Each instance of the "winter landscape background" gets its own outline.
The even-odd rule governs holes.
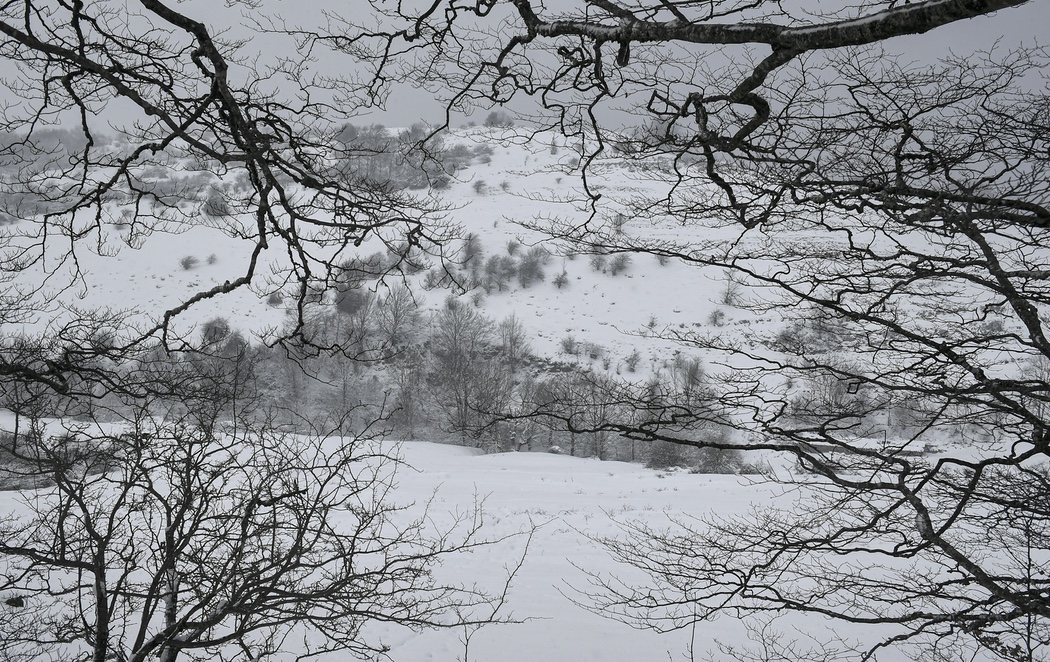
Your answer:
[[[1050,345],[1045,330],[1050,293],[1047,54],[1031,28],[1049,15],[1044,1],[824,3],[641,1],[314,4],[99,2],[0,3],[0,71],[6,83],[0,130],[0,660],[305,659],[475,660],[1013,661],[1050,659],[1050,435]]]

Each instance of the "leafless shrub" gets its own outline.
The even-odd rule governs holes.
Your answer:
[[[571,356],[575,356],[580,353],[579,346],[575,338],[571,335],[567,335],[560,340],[559,345],[562,352]]]

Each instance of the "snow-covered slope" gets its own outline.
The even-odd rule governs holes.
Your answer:
[[[677,349],[668,343],[641,341],[637,335],[670,329],[691,330],[708,327],[724,285],[721,273],[669,261],[662,264],[653,256],[634,256],[624,271],[616,275],[594,269],[588,255],[567,256],[555,254],[545,269],[546,280],[523,288],[512,282],[508,292],[494,292],[481,303],[489,316],[499,319],[514,313],[532,333],[533,347],[540,354],[574,361],[561,350],[560,341],[569,335],[581,343],[593,343],[606,350],[602,355],[611,359],[610,367],[614,372],[636,348],[643,352],[640,368],[662,364]],[[472,166],[448,192],[449,199],[467,203],[455,217],[465,233],[477,234],[488,258],[490,254],[506,255],[508,242],[517,238],[523,245],[521,252],[545,239],[543,234],[523,229],[518,223],[559,219],[581,223],[589,217],[578,175],[571,174],[579,156],[561,141],[540,139],[526,144],[508,144],[497,147],[489,164]],[[602,187],[624,197],[650,185],[636,180],[636,174],[626,168],[603,168]],[[458,139],[497,140],[499,136],[485,129],[464,129]],[[641,236],[670,229],[636,225],[628,219],[623,231]],[[724,325],[731,325],[743,313],[726,308]],[[564,269],[568,284],[559,289],[553,281]],[[472,188],[479,179],[487,184],[485,193],[479,196]],[[551,141],[564,145],[553,154],[550,148]],[[677,227],[673,232],[691,232]],[[577,360],[587,363],[586,354]]]
[[[624,370],[623,361],[638,347],[642,353],[640,370],[652,369],[667,361],[676,349],[668,343],[641,343],[635,334],[666,329],[691,330],[707,327],[714,309],[721,308],[726,316],[719,326],[752,322],[745,313],[716,303],[724,286],[721,273],[669,262],[662,265],[652,256],[637,256],[621,274],[597,272],[586,255],[568,256],[555,254],[544,268],[545,280],[524,288],[512,280],[506,291],[487,294],[479,304],[488,316],[498,320],[514,313],[530,333],[533,350],[541,355]],[[28,283],[40,278],[44,269],[56,272],[37,296],[49,310],[16,330],[38,331],[63,316],[57,305],[131,312],[141,327],[156,322],[164,312],[194,294],[244,275],[252,244],[236,237],[238,220],[200,218],[201,225],[190,224],[136,238],[132,247],[124,243],[129,229],[108,225],[77,242],[76,262],[52,263],[46,259],[20,276]],[[493,146],[492,156],[460,170],[441,196],[452,209],[448,220],[459,227],[461,236],[478,236],[485,258],[507,254],[508,241],[522,241],[521,253],[544,238],[517,223],[550,218],[584,219],[586,215],[579,178],[570,172],[578,156],[559,138],[537,138],[529,144],[511,140],[499,130],[467,128],[455,131],[446,139],[446,145]],[[279,326],[287,316],[281,306],[268,304],[265,298],[275,289],[265,281],[271,266],[281,262],[279,245],[263,252],[257,283],[230,294],[201,302],[179,316],[177,328],[184,333],[218,316],[248,335],[259,334]],[[602,186],[623,195],[652,184],[635,181],[631,170],[607,167]],[[559,345],[567,336],[602,348],[600,361],[564,355]],[[450,292],[445,289],[423,292],[421,275],[410,279],[425,307],[436,308]],[[58,236],[44,258],[60,259],[67,238]],[[559,289],[552,281],[564,270],[568,284]],[[655,228],[632,227],[630,221],[625,231],[653,233]],[[482,194],[474,190],[479,181],[485,184]],[[378,247],[362,247],[362,257]]]

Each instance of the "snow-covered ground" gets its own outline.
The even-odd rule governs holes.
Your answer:
[[[543,453],[509,453],[484,455],[475,449],[424,442],[382,443],[403,461],[396,475],[392,501],[407,508],[405,515],[413,518],[426,503],[431,523],[439,530],[451,525],[454,518],[481,504],[485,521],[481,537],[499,542],[447,558],[437,573],[443,582],[479,588],[495,595],[501,591],[511,571],[525,558],[513,579],[505,605],[496,616],[506,622],[469,630],[459,628],[416,631],[384,624],[369,626],[364,633],[371,643],[388,645],[390,658],[398,662],[627,662],[686,659],[691,645],[699,652],[711,649],[718,639],[739,645],[747,639],[742,626],[727,619],[702,624],[693,629],[663,634],[636,629],[585,609],[587,599],[574,590],[588,587],[585,571],[608,577],[624,571],[592,537],[618,535],[620,523],[640,521],[650,525],[670,524],[669,518],[729,515],[770,502],[781,488],[740,476],[657,471],[635,464],[584,459]],[[24,511],[24,499],[33,499],[34,492],[0,491],[0,513],[10,516]],[[299,653],[294,637],[288,639],[282,652],[291,660]],[[5,413],[0,419],[2,429],[11,429],[12,417]],[[322,658],[334,662],[345,657],[334,653]],[[62,422],[53,420],[48,423],[57,430]]]
[[[483,499],[487,534],[491,539],[537,526],[527,557],[511,588],[508,604],[500,616],[525,622],[486,626],[472,635],[468,653],[472,662],[629,662],[685,659],[691,636],[695,636],[698,660],[717,637],[740,641],[741,627],[725,620],[704,624],[694,631],[662,635],[636,629],[590,612],[570,601],[573,586],[585,586],[586,578],[581,568],[609,574],[618,570],[607,552],[588,537],[615,534],[618,521],[640,520],[657,525],[669,515],[729,514],[768,501],[776,487],[735,476],[658,472],[633,464],[533,453],[481,455],[472,449],[421,442],[407,442],[400,453],[411,467],[400,470],[395,497],[422,503],[437,493],[431,511],[435,513],[469,510],[476,496]],[[525,539],[520,537],[447,561],[443,571],[450,578],[496,590],[519,559]],[[391,658],[399,662],[451,662],[464,659],[463,630],[436,630],[418,634],[397,630],[380,633],[391,648]]]
[[[437,573],[440,582],[478,588],[498,596],[512,570],[521,562],[498,617],[505,622],[474,629],[453,628],[418,631],[387,624],[370,624],[363,633],[369,644],[389,646],[389,660],[406,662],[611,662],[719,660],[719,643],[741,650],[755,644],[746,626],[728,615],[664,634],[632,627],[588,610],[589,599],[575,589],[587,589],[589,573],[606,579],[618,576],[644,587],[644,578],[619,565],[594,538],[623,536],[622,524],[639,523],[658,529],[673,519],[698,521],[710,517],[731,517],[769,506],[805,508],[802,492],[756,477],[659,471],[632,464],[541,453],[481,454],[475,449],[424,442],[381,442],[402,459],[390,497],[412,519],[425,507],[435,530],[445,530],[481,502],[484,515],[482,537],[499,542],[445,558]],[[805,645],[841,637],[848,641],[864,641],[874,634],[863,625],[833,626],[816,616],[793,616],[773,627]],[[0,491],[0,515],[17,516],[36,492]],[[278,660],[291,660],[303,652],[302,643],[293,636],[284,641]],[[898,651],[882,651],[879,662],[903,662],[908,658]],[[332,653],[317,659],[335,662],[347,659],[344,653]],[[529,531],[533,532],[527,553],[523,555]]]

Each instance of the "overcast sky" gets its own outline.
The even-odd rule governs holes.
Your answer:
[[[1039,44],[1050,45],[1050,0],[1030,0],[1026,5],[997,12],[993,15],[954,23],[921,35],[898,38],[886,43],[887,48],[921,61],[933,61],[951,52],[961,55],[977,50],[990,48],[998,42],[1002,45],[1022,44],[1032,46]],[[376,115],[387,125],[406,125],[421,119],[433,119],[440,114],[441,106],[417,89],[402,89],[394,95],[387,111]],[[359,18],[368,8],[365,0],[323,0],[334,11]],[[295,8],[302,5],[301,0],[272,0],[277,11],[289,16],[294,16]],[[552,9],[582,7],[585,0],[545,0],[546,6]]]
[[[998,12],[994,15],[955,23],[921,35],[899,38],[886,43],[887,48],[904,54],[910,59],[932,61],[953,51],[961,55],[976,49],[987,49],[999,40],[1004,45],[1050,43],[1047,32],[1050,21],[1050,0],[1030,0],[1027,4]],[[277,41],[272,37],[252,32],[246,26],[246,16],[269,13],[293,24],[308,26],[320,24],[323,9],[368,24],[372,8],[366,0],[264,0],[256,11],[235,2],[232,7],[218,0],[184,0],[177,5],[180,10],[208,24],[216,32],[226,30],[230,36],[248,39],[245,53],[258,53],[265,57],[296,54],[287,52],[291,47],[289,40]],[[386,109],[360,117],[359,122],[377,121],[392,126],[405,126],[420,120],[435,122],[442,116],[442,107],[428,92],[414,88],[401,87],[394,90]],[[342,71],[350,65],[350,58],[326,58],[314,65],[320,70]],[[549,14],[557,9],[578,9],[585,5],[585,0],[544,0]],[[832,6],[827,0],[794,0],[796,5],[807,9]],[[109,107],[106,112],[107,119],[113,120],[121,115],[120,107]],[[136,0],[125,0],[129,8],[138,7]],[[848,0],[839,0],[833,6],[840,6]],[[484,110],[472,119],[481,120]]]

